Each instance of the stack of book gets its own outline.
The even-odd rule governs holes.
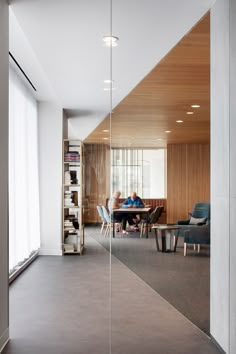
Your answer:
[[[80,162],[80,156],[79,152],[75,151],[70,151],[66,153],[65,152],[64,161],[67,162]]]
[[[73,250],[76,251],[77,251],[78,245],[77,247],[78,243],[78,235],[75,231],[73,232],[69,232],[65,237],[64,244],[67,245],[73,245]]]
[[[74,229],[78,230],[79,228],[79,224],[77,216],[74,214],[69,214],[66,216],[66,220],[64,221],[69,222],[71,223],[66,225],[73,225]]]
[[[65,191],[64,194],[64,206],[67,207],[72,207],[74,206],[73,199],[72,201],[73,196],[72,191]]]
[[[74,245],[72,244],[64,244],[64,252],[66,253],[70,253],[75,251]]]
[[[74,184],[78,184],[77,173],[77,171],[71,170],[69,171],[65,171],[64,174],[64,180],[66,185]]]
[[[67,232],[71,231],[74,231],[74,226],[71,220],[65,219],[64,222],[64,231],[69,231]]]
[[[64,180],[66,185],[68,185],[72,183],[70,171],[65,171],[64,176]]]

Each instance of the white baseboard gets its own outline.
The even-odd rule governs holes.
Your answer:
[[[1,336],[0,339],[0,352],[1,354],[3,350],[7,343],[8,343],[9,339],[9,328],[7,328]]]
[[[60,249],[50,249],[40,248],[39,251],[39,255],[45,256],[49,255],[58,256],[62,256],[62,250]]]

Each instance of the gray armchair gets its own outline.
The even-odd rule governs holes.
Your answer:
[[[184,256],[188,255],[187,254],[187,245],[189,244],[193,244],[194,246],[194,251],[196,247],[197,244],[198,252],[200,252],[200,245],[205,244],[210,244],[210,224],[206,224],[201,226],[191,228],[184,231]]]
[[[193,224],[194,221],[194,224],[206,224],[210,223],[210,203],[202,202],[200,203],[195,203],[194,207],[191,213],[190,214],[190,218],[189,218],[185,220],[179,220],[178,219],[177,224],[182,225],[186,225]],[[192,222],[190,221],[194,219],[196,219]],[[198,218],[199,220],[199,221],[197,220]]]
[[[210,224],[210,203],[202,202],[200,203],[196,203],[191,213],[189,218],[185,220],[180,220],[176,221],[177,225],[182,225],[181,230],[180,228],[179,236],[185,237],[185,230],[187,230],[201,226]]]

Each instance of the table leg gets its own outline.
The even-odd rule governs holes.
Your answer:
[[[166,235],[165,230],[160,230],[161,232],[162,246],[162,252],[166,252]]]
[[[156,229],[154,229],[155,237],[156,241],[157,251],[158,253],[160,251],[158,239],[158,234]]]
[[[148,237],[148,221],[146,224],[145,233],[147,239]]]
[[[176,252],[176,247],[177,247],[179,232],[179,228],[177,231],[176,229],[175,241],[174,252]]]
[[[171,243],[172,231],[166,230],[165,233],[165,238],[166,250],[164,251],[168,252],[171,252]]]

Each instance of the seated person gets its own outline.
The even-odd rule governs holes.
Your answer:
[[[126,231],[127,220],[130,223],[128,224],[133,224],[133,222],[131,218],[129,216],[127,212],[127,214],[121,213],[123,214],[115,214],[112,216],[115,223],[122,223],[122,232],[123,234],[127,234],[130,233]],[[119,197],[120,199],[121,192],[118,191],[114,193],[113,197],[109,200],[108,205],[111,215],[112,214],[113,210],[118,209],[122,206],[119,203]],[[116,231],[118,231],[117,229]]]
[[[122,205],[122,207],[127,208],[125,207],[129,208],[133,208],[131,207],[138,208],[144,208],[144,204],[141,198],[137,196],[136,192],[132,192],[130,196],[126,199]]]
[[[130,196],[126,199],[122,205],[123,208],[144,208],[144,204],[142,200],[137,194],[136,192],[132,192]],[[140,221],[140,214],[137,214],[135,218],[133,218],[133,220],[134,224],[135,224],[133,228],[138,231],[138,224]],[[132,217],[132,214],[129,214],[129,217]]]

